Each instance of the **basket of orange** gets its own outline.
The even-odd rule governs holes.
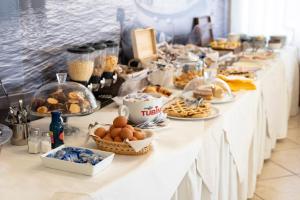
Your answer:
[[[149,131],[145,131],[137,128],[135,128],[128,124],[127,118],[123,116],[117,116],[113,121],[113,125],[101,125],[99,124],[89,128],[89,135],[93,138],[97,145],[98,149],[105,151],[113,152],[117,154],[128,155],[141,155],[145,154],[151,150],[151,143],[153,139],[153,132]]]

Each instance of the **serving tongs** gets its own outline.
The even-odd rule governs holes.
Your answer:
[[[203,105],[204,101],[205,100],[201,97],[197,97],[199,98],[192,99],[188,99],[184,98],[184,100],[186,104],[186,105],[191,107],[193,106],[197,108],[198,107]]]
[[[186,106],[191,107],[196,107],[196,108],[203,105],[204,103],[204,98],[200,97],[194,98],[196,97],[190,98],[185,97],[187,96],[182,95],[178,97],[177,97],[178,99],[182,99],[186,105]],[[175,97],[175,99],[171,100],[172,101],[176,99]]]

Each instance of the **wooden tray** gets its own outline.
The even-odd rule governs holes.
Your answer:
[[[146,61],[153,60],[157,58],[157,54],[156,35],[155,30],[152,28],[148,28],[144,29],[138,29],[132,30],[131,35],[133,52],[134,54],[134,58],[138,59],[142,61]]]

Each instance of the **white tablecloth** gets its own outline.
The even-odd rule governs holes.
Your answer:
[[[203,130],[203,122],[187,122],[171,121],[169,128],[163,131],[155,133],[156,138],[153,151],[147,155],[141,156],[116,156],[112,164],[104,171],[93,177],[88,177],[46,168],[42,166],[39,156],[27,154],[26,147],[5,146],[1,153],[0,172],[0,187],[1,199],[51,199],[52,196],[58,197],[57,192],[73,196],[77,193],[82,194],[87,194],[94,199],[170,199],[189,168],[195,160],[202,142],[207,141],[205,133]],[[70,119],[70,124],[77,125],[82,129],[84,134],[72,141],[66,141],[70,144],[79,145],[83,143],[87,129],[87,125],[91,122],[97,121],[105,123],[109,123],[117,114],[116,109],[111,106],[89,116]],[[38,126],[47,129],[50,120],[46,118],[35,122],[34,121],[33,126]],[[93,141],[91,141],[92,148],[94,146]],[[162,190],[163,187],[163,192],[157,192]]]
[[[222,105],[221,108],[228,107],[227,111],[222,110],[224,121],[222,127],[225,138],[223,138],[222,132],[217,138],[220,151],[218,155],[219,161],[216,166],[220,168],[213,177],[218,177],[216,181],[218,184],[213,193],[200,199],[244,199],[252,197],[255,190],[256,177],[260,172],[262,168],[264,159],[269,158],[274,147],[277,139],[286,137],[287,132],[288,116],[298,114],[299,78],[299,69],[296,60],[297,56],[297,52],[296,48],[290,47],[286,47],[280,54],[278,58],[260,63],[266,66],[263,71],[259,73],[258,79],[256,82],[257,86],[257,90],[252,92],[248,92],[242,97],[240,93],[233,107],[226,105]],[[173,199],[184,199],[177,192]],[[183,179],[183,182],[189,182],[189,175]],[[178,191],[184,193],[189,193],[189,191],[183,192],[181,187]],[[203,177],[200,175],[198,179],[203,181]],[[189,172],[193,171],[193,165]],[[198,197],[193,199],[199,199],[199,195]]]
[[[12,199],[90,199],[163,199],[214,199],[219,200],[226,199],[230,200],[245,199],[252,196],[255,188],[256,175],[261,171],[263,160],[273,147],[272,142],[286,136],[287,119],[288,113],[295,114],[297,110],[293,93],[299,79],[297,74],[289,74],[297,71],[295,63],[288,66],[286,61],[287,55],[278,59],[268,62],[269,66],[265,68],[258,78],[256,91],[238,92],[235,102],[217,106],[221,113],[221,117],[203,122],[187,122],[172,120],[168,129],[155,133],[156,138],[153,151],[145,156],[116,156],[112,164],[104,171],[93,177],[89,177],[45,168],[41,164],[39,156],[27,154],[26,147],[18,147],[9,145],[5,146],[0,155],[0,188],[1,200]],[[96,121],[108,124],[117,115],[116,108],[109,106],[90,116],[71,118],[69,123],[81,127],[82,134],[71,139],[66,139],[67,144],[82,145],[87,131],[88,124]],[[46,118],[35,122],[32,125],[47,130],[50,120]],[[293,80],[284,85],[279,82],[293,76]],[[275,116],[272,109],[277,109],[286,114]],[[293,52],[292,48],[283,52],[293,58],[293,54],[288,52]],[[96,147],[91,140],[88,147]]]
[[[290,109],[289,112],[291,116],[296,116],[299,110],[299,77],[298,56],[298,51],[296,47],[288,46],[283,49],[280,54],[280,58],[284,67],[285,71],[287,87],[288,91],[288,101]]]

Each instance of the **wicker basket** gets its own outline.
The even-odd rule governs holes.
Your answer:
[[[117,154],[126,155],[141,155],[145,154],[151,150],[151,145],[149,145],[145,147],[141,150],[137,152],[128,144],[124,142],[116,142],[104,140],[96,136],[92,136],[97,145],[98,149],[105,151],[113,152]]]

